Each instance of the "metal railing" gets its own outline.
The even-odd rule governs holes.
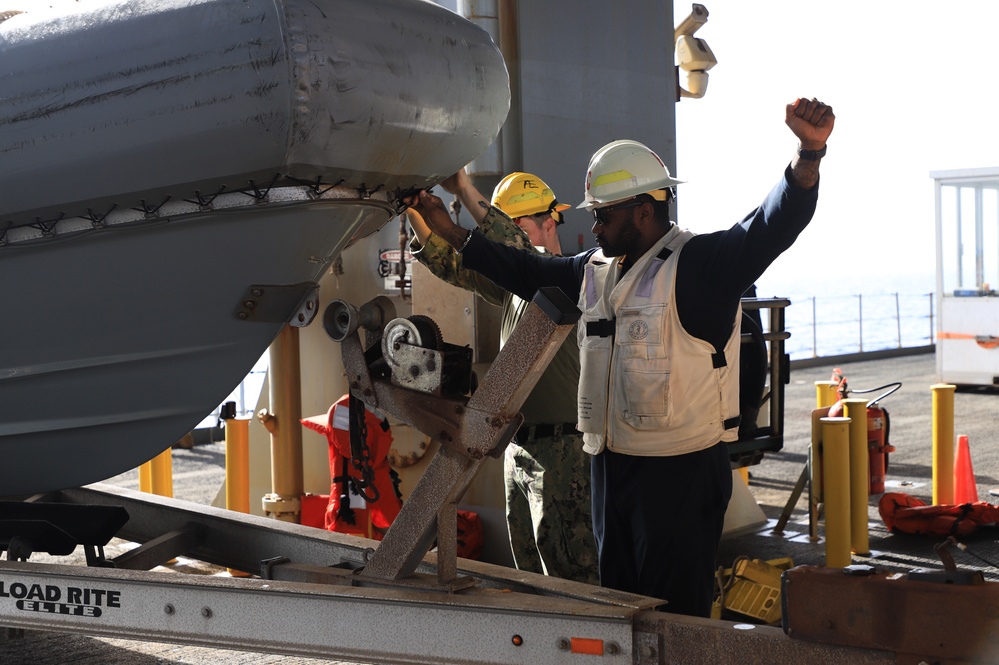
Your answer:
[[[792,359],[816,358],[884,350],[922,347],[935,344],[934,293],[909,294],[895,293],[816,296],[804,298],[791,298],[792,305],[787,308],[786,329],[792,334],[785,346]]]

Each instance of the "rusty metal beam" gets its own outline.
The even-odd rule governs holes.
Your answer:
[[[887,651],[897,654],[900,662],[996,663],[996,636],[999,632],[999,619],[995,610],[999,605],[999,585],[976,581],[955,582],[952,571],[940,570],[934,575],[925,570],[911,572],[908,576],[876,571],[873,567],[854,567],[850,576],[843,569],[800,566],[786,572],[782,579],[782,597],[785,632],[794,639],[867,650]]]

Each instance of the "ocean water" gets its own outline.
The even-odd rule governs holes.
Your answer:
[[[925,346],[933,343],[936,320],[934,295],[935,275],[926,271],[888,275],[835,274],[818,278],[808,275],[789,277],[764,275],[757,283],[758,297],[782,297],[791,300],[791,305],[785,309],[785,328],[792,334],[784,345],[792,360],[877,350]]]

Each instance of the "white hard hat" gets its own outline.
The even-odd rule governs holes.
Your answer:
[[[664,163],[657,154],[643,144],[632,140],[616,140],[602,147],[591,157],[585,182],[584,201],[577,207],[591,210],[608,206],[645,193],[655,195],[655,190],[661,190],[683,183],[673,177]]]

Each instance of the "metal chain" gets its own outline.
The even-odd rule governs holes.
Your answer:
[[[374,484],[374,473],[371,458],[371,452],[367,440],[368,433],[365,416],[365,407],[363,402],[351,394],[348,403],[350,444],[351,452],[351,464],[361,475],[360,479],[351,477],[350,481],[355,493],[362,497],[368,503],[376,502],[380,495],[378,488]]]

